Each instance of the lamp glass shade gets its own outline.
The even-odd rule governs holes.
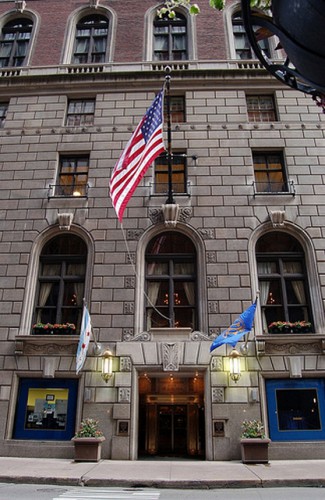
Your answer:
[[[235,349],[233,349],[229,355],[230,367],[230,378],[236,382],[240,379],[241,374],[240,367],[240,356],[239,352]]]
[[[106,383],[112,376],[113,372],[112,368],[113,360],[113,356],[110,350],[106,350],[103,354],[102,359],[102,377]]]

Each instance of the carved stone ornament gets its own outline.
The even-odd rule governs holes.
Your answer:
[[[164,217],[162,208],[150,208],[149,211],[149,217],[152,223],[155,224],[164,223]],[[192,207],[179,207],[178,217],[178,221],[185,223],[187,223],[192,216]]]
[[[220,356],[212,356],[211,363],[211,371],[223,371],[223,358]]]
[[[73,220],[73,213],[58,213],[58,221],[60,230],[70,230],[71,225]]]
[[[224,389],[222,388],[213,388],[212,391],[212,403],[223,403],[224,401]]]
[[[295,343],[277,344],[273,343],[271,344],[266,342],[265,349],[265,354],[318,354],[322,353],[322,350],[320,342],[308,343],[302,344],[304,343]]]
[[[78,344],[78,336],[74,336],[73,340],[70,336],[63,336],[57,341],[51,336],[36,336],[29,335],[25,336],[16,336],[15,341],[15,354],[19,355],[42,356],[52,355],[69,356],[75,356]]]
[[[195,341],[211,341],[211,337],[207,334],[199,331],[192,331],[190,335],[190,340]]]
[[[276,211],[270,211],[269,215],[272,223],[272,225],[274,228],[279,227],[283,227],[285,223],[285,215],[286,215],[285,211],[282,211],[278,210]]]
[[[120,357],[120,371],[123,372],[131,372],[132,368],[131,358],[127,356],[124,356]]]
[[[148,332],[142,332],[136,335],[134,335],[132,330],[124,330],[123,333],[123,340],[127,342],[136,341],[146,342],[151,340],[151,334]]]
[[[130,388],[126,388],[120,387],[118,390],[118,402],[121,403],[130,403],[131,399],[131,390]]]
[[[179,362],[180,348],[179,343],[162,343],[161,346],[162,351],[163,371],[179,371]]]

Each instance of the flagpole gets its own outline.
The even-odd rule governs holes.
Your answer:
[[[166,90],[165,94],[166,100],[167,125],[167,154],[168,176],[168,197],[165,204],[176,204],[173,198],[172,179],[172,159],[171,128],[171,124],[170,101],[170,82],[171,78],[170,74],[171,70],[170,66],[166,66],[165,69],[166,74],[165,78],[166,86]]]

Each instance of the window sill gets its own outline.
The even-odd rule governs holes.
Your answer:
[[[79,340],[79,335],[15,335],[15,354],[19,355],[42,356],[40,355],[69,356],[75,356]]]
[[[190,340],[190,335],[193,330],[190,327],[186,328],[151,328],[149,331],[152,341],[186,341]]]
[[[255,335],[256,346],[258,355],[276,354],[281,355],[286,354],[290,355],[299,354],[325,354],[325,334],[307,333],[279,333],[273,334],[265,333]]]

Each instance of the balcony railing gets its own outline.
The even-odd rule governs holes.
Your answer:
[[[79,186],[77,185],[62,185],[56,184],[54,185],[50,184],[48,190],[48,199],[53,198],[88,198],[89,185],[87,184]]]
[[[289,180],[291,181],[281,183],[277,182],[263,182],[254,181],[252,182],[254,193],[254,197],[261,195],[286,195],[295,196],[296,194],[294,182],[293,180]]]

